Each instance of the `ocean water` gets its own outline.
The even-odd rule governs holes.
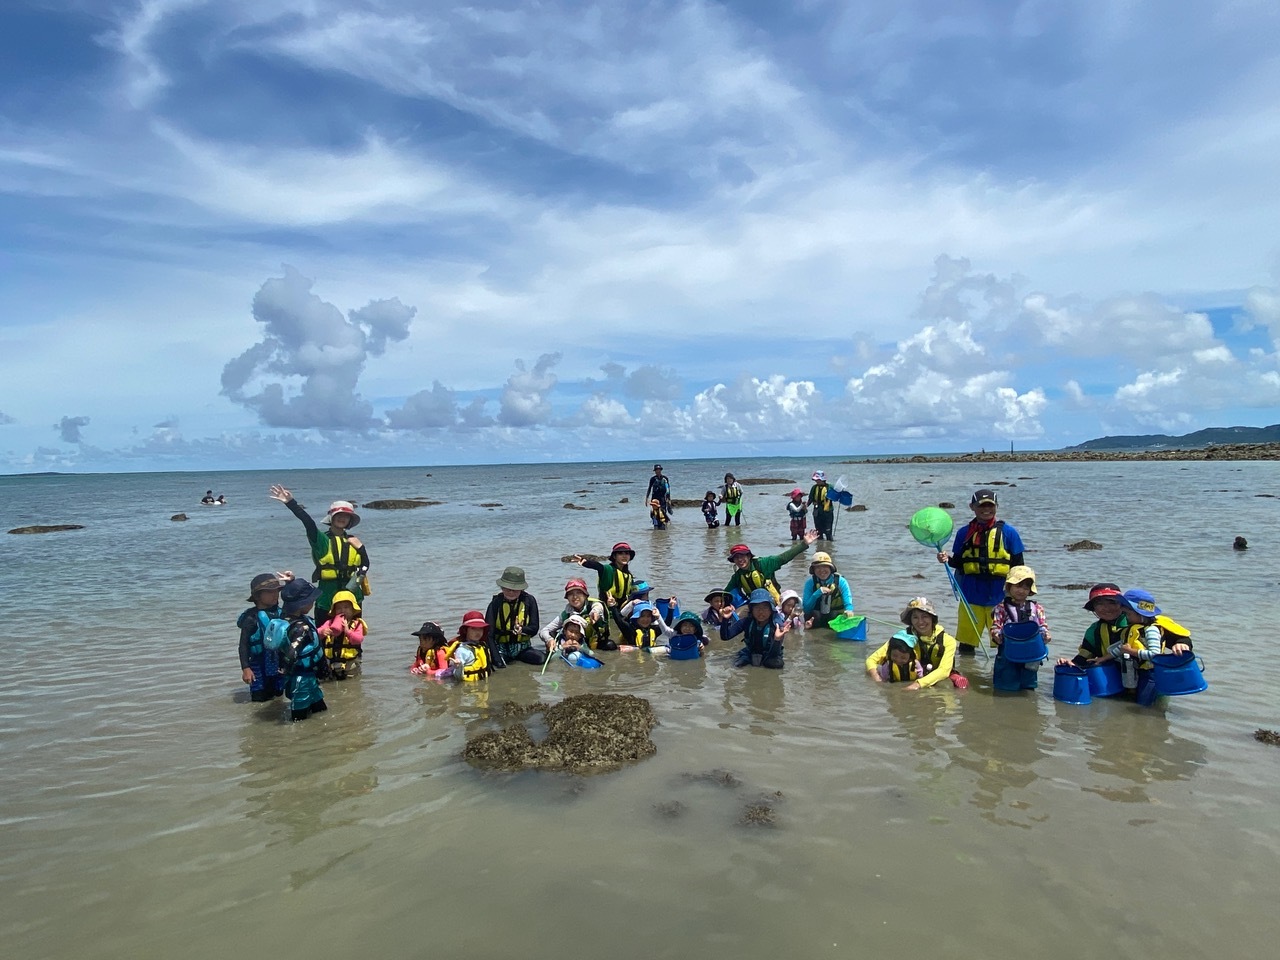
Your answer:
[[[1255,727],[1280,728],[1275,642],[1280,504],[1276,463],[843,464],[771,459],[666,463],[677,497],[697,498],[723,475],[788,478],[786,485],[748,486],[743,527],[707,531],[696,509],[680,509],[668,531],[651,531],[641,499],[651,463],[0,478],[2,526],[79,522],[84,531],[0,538],[11,590],[0,712],[5,778],[0,800],[0,944],[15,958],[298,956],[662,957],[1001,956],[1022,950],[1043,958],[1271,956],[1280,928],[1272,897],[1280,870],[1280,751],[1252,739]],[[789,641],[785,672],[732,669],[736,644],[715,643],[705,661],[673,662],[636,653],[607,655],[602,671],[510,667],[472,689],[409,676],[416,626],[429,617],[451,627],[467,608],[484,606],[504,565],[523,565],[546,618],[558,612],[564,579],[579,571],[560,556],[632,542],[636,572],[689,607],[727,579],[726,547],[742,541],[763,555],[788,541],[784,492],[818,466],[845,476],[866,513],[841,513],[832,551],[863,613],[890,622],[911,595],[934,597],[950,630],[956,617],[943,571],[904,529],[915,508],[952,500],[959,521],[974,487],[1002,480],[1000,514],[1022,532],[1055,638],[1054,653],[1071,653],[1089,620],[1081,592],[1053,586],[1106,579],[1151,589],[1169,614],[1192,629],[1211,688],[1147,711],[1113,700],[1073,707],[1053,701],[1048,669],[1036,694],[995,695],[983,657],[962,661],[971,688],[908,692],[864,677],[866,648],[817,630]],[[373,555],[364,677],[327,687],[328,714],[286,724],[280,704],[250,704],[238,671],[235,621],[254,573],[311,567],[301,525],[266,491],[280,481],[317,515],[334,498],[428,497],[443,503],[410,511],[365,511],[359,531]],[[491,728],[490,707],[597,691],[647,696],[658,717],[655,757],[611,774],[477,772],[459,758],[467,734]],[[743,825],[744,810],[767,798],[774,824]],[[798,589],[808,566],[798,559],[779,578]],[[227,495],[228,507],[198,506],[206,487]],[[1088,537],[1104,550],[1069,553],[1062,545]],[[893,629],[872,623],[873,643]]]

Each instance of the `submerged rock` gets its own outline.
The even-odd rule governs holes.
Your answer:
[[[563,504],[564,509],[584,511],[594,509],[592,508],[581,506],[571,502]]]
[[[76,530],[84,529],[83,525],[71,524],[61,524],[57,525],[35,525],[15,528],[8,531],[9,534],[35,534]]]
[[[371,501],[363,504],[363,508],[377,510],[391,510],[412,509],[425,506],[440,505],[441,501],[434,501],[421,498],[407,498],[405,499],[387,499]]]
[[[1234,538],[1233,549],[1238,550],[1244,550],[1248,548],[1248,541],[1242,536],[1238,536]]]
[[[189,519],[185,513],[179,513],[171,516],[171,521],[185,521]]]
[[[784,478],[737,478],[737,483],[742,486],[782,484],[789,484],[794,485],[794,481]]]
[[[648,700],[630,695],[587,694],[569,697],[553,706],[538,703],[522,707],[512,704],[503,708],[503,715],[541,713],[548,731],[545,738],[535,742],[524,723],[516,722],[499,731],[489,731],[468,739],[463,751],[464,760],[476,766],[502,770],[540,769],[568,770],[579,773],[608,770],[646,758],[657,751],[648,734],[657,721]]]
[[[682,779],[693,782],[705,782],[728,788],[736,788],[742,785],[742,781],[732,772],[719,768],[697,773],[686,773],[682,775]]]
[[[1280,746],[1280,733],[1264,728],[1260,728],[1255,731],[1254,735],[1255,739],[1261,742],[1276,746]]]
[[[947,501],[939,502],[938,507],[944,509],[954,509],[956,505],[952,502]]]

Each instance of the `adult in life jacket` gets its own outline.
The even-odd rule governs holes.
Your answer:
[[[749,597],[754,590],[763,588],[769,592],[775,604],[780,603],[780,590],[776,578],[777,570],[805,551],[818,537],[817,530],[811,530],[799,541],[778,555],[756,557],[746,544],[736,544],[728,551],[727,560],[735,567],[724,592],[732,593],[736,590],[742,597]]]
[[[527,582],[523,568],[511,566],[506,568],[496,582],[501,591],[493,596],[485,613],[485,619],[489,626],[489,649],[490,659],[495,667],[503,667],[514,660],[539,666],[546,662],[549,646],[543,642],[541,649],[534,648],[531,641],[538,636],[540,627],[538,602],[527,590]]]
[[[597,596],[610,610],[614,610],[629,600],[634,589],[635,579],[628,566],[637,553],[627,542],[618,542],[612,548],[607,563],[580,554],[574,555],[571,559],[582,566],[597,572]],[[609,636],[609,621],[607,617],[603,622],[603,635],[606,640]]]
[[[835,503],[830,499],[829,490],[824,471],[818,470],[812,474],[813,485],[808,493],[808,503],[812,507],[814,524],[822,540],[833,541],[833,530]]]
[[[725,506],[726,511],[724,523],[726,527],[731,524],[740,526],[742,515],[742,508],[743,490],[732,473],[726,473],[719,498],[719,502]]]
[[[823,551],[817,551],[809,567],[810,576],[805,581],[802,603],[806,618],[805,627],[826,627],[832,618],[840,615],[853,612],[854,606],[850,588],[846,578],[839,574],[831,556]]]
[[[341,680],[359,675],[363,650],[362,644],[368,631],[367,623],[360,617],[361,610],[359,602],[353,592],[343,590],[337,593],[333,599],[328,619],[318,625],[317,631],[323,643],[325,664],[321,672],[321,679],[331,678]]]
[[[589,649],[616,649],[616,645],[608,637],[604,624],[607,614],[603,603],[590,595],[585,580],[581,578],[571,578],[566,582],[564,592],[565,606],[559,615],[541,629],[538,635],[544,644],[550,645],[570,616],[576,615],[581,616],[586,624],[585,632]]]
[[[957,532],[951,551],[940,551],[937,555],[939,562],[946,563],[958,572],[959,586],[964,599],[957,612],[957,639],[960,653],[968,655],[974,654],[984,632],[990,629],[994,608],[1003,602],[1005,579],[1011,567],[1023,565],[1024,546],[1016,529],[1004,521],[996,519],[997,499],[993,490],[981,489],[973,494],[969,504],[975,515],[972,521]]]
[[[1151,706],[1157,698],[1154,676],[1152,658],[1162,653],[1184,654],[1192,651],[1191,634],[1187,628],[1165,616],[1150,592],[1142,589],[1132,589],[1121,595],[1120,602],[1130,626],[1124,637],[1110,646],[1105,657],[1121,661],[1122,680],[1126,693],[1132,693],[1139,706]]]
[[[361,604],[368,593],[367,571],[370,565],[368,551],[359,538],[349,532],[360,523],[360,518],[351,502],[339,500],[332,503],[325,517],[326,529],[320,530],[314,520],[284,486],[272,485],[269,496],[282,502],[303,524],[315,564],[313,578],[321,590],[315,606],[317,619],[322,622],[328,618],[334,596],[341,590],[350,590]]]
[[[285,678],[276,651],[265,646],[267,631],[272,620],[282,617],[280,603],[281,581],[275,574],[261,574],[254,577],[251,582],[249,602],[253,605],[241,613],[236,622],[240,630],[239,657],[243,682],[249,685],[251,702],[267,701],[284,694]]]
[[[925,690],[949,678],[957,689],[967,688],[968,680],[955,670],[956,639],[943,630],[933,604],[926,597],[916,597],[909,601],[899,618],[915,641],[914,648],[924,676],[909,683],[906,690]],[[880,680],[879,668],[889,662],[889,643],[887,642],[867,657],[865,664],[868,675]]]
[[[734,662],[735,667],[760,666],[770,669],[782,670],[784,666],[783,638],[789,631],[790,620],[779,621],[774,595],[762,587],[754,590],[747,597],[748,615],[720,625],[720,637],[723,641],[742,635],[744,645]]]

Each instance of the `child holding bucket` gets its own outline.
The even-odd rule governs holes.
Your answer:
[[[966,689],[969,681],[955,669],[956,640],[941,627],[934,605],[926,597],[917,597],[910,600],[899,618],[914,638],[917,656],[925,676],[910,683],[907,690],[921,690],[937,684],[944,679],[950,679],[956,689]],[[865,664],[868,675],[879,681],[879,667],[889,662],[889,643],[885,643],[866,659]]]
[[[1096,622],[1087,628],[1077,654],[1072,658],[1058,658],[1057,665],[1072,665],[1082,668],[1105,659],[1110,659],[1107,654],[1109,648],[1126,637],[1129,627],[1121,601],[1122,593],[1118,585],[1105,581],[1092,587],[1083,608],[1094,614]]]
[[[1036,624],[1045,643],[1051,639],[1043,607],[1030,597],[1037,593],[1034,572],[1029,566],[1019,565],[1011,568],[1006,576],[1004,600],[992,610],[991,640],[997,650],[992,673],[993,684],[997,690],[1012,691],[1037,688],[1039,666],[1044,661],[1025,662],[1015,659],[1011,661],[1005,656],[1004,631],[1007,624]]]
[[[1181,655],[1191,652],[1192,648],[1189,630],[1164,615],[1150,592],[1142,589],[1132,589],[1121,595],[1120,602],[1130,626],[1124,638],[1112,644],[1107,651],[1107,656],[1121,661],[1122,681],[1126,692],[1132,692],[1139,706],[1149,706],[1154,703],[1158,692],[1153,671],[1153,658],[1162,653]]]

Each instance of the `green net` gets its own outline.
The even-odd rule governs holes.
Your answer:
[[[909,529],[912,535],[919,543],[936,548],[948,540],[954,529],[954,524],[950,515],[944,510],[938,507],[926,507],[916,512],[910,520]]]

